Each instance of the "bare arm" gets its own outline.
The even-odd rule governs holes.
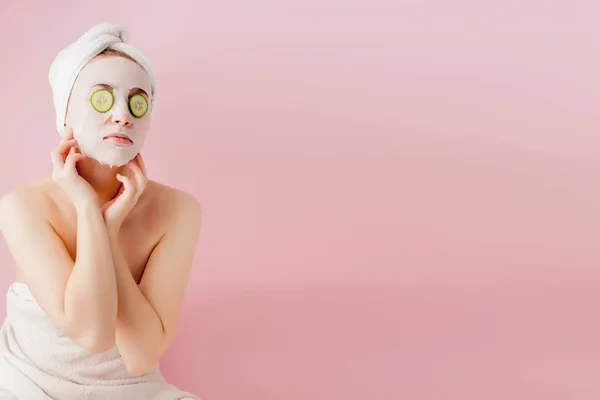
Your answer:
[[[98,352],[107,350],[114,345],[117,307],[116,282],[109,242],[101,212],[95,204],[82,202],[77,205],[77,255],[74,261],[46,217],[45,207],[39,199],[39,194],[11,192],[0,199],[0,227],[12,257],[37,301],[58,329],[89,351]]]
[[[66,326],[72,329],[92,349],[96,349],[100,351],[107,350],[115,345],[115,335],[117,312],[117,292],[116,279],[110,244],[101,211],[96,204],[86,203],[77,207],[77,254],[73,269],[66,284],[64,301],[66,320]]]
[[[191,196],[183,195],[178,203],[173,205],[176,211],[171,223],[163,237],[153,251],[146,266],[139,288],[132,276],[115,235],[111,235],[112,249],[117,277],[118,299],[119,297],[116,343],[130,372],[144,373],[156,364],[173,339],[179,318],[189,274],[194,255],[201,224],[201,210],[199,204]]]

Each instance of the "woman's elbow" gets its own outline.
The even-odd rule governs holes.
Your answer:
[[[125,364],[127,369],[130,373],[139,374],[144,374],[149,372],[157,363],[150,360],[138,359],[137,360],[125,359]]]
[[[129,372],[137,374],[145,374],[152,370],[158,363],[160,355],[156,352],[158,348],[154,347],[155,352],[150,350],[144,351],[140,348],[120,348],[124,363]]]
[[[101,336],[94,334],[89,334],[87,335],[83,335],[77,338],[74,338],[74,341],[82,347],[89,353],[102,353],[107,351],[114,347],[115,343],[114,335],[105,335]]]
[[[85,347],[84,348],[90,353],[103,353],[108,351],[114,347],[114,341],[105,340],[103,341],[95,341],[89,344]]]

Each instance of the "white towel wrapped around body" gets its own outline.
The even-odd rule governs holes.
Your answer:
[[[166,382],[157,365],[153,370],[145,374],[136,374],[128,371],[116,347],[106,352],[98,354],[89,353],[58,330],[36,301],[26,284],[15,282],[9,288],[6,296],[7,316],[0,330],[0,399],[38,400],[121,400],[200,400],[197,396],[182,391]]]

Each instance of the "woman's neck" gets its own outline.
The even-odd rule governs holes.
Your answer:
[[[116,178],[117,173],[123,173],[124,167],[113,167],[99,163],[99,162],[93,159],[88,158],[77,162],[77,169],[80,176],[88,182],[93,187],[97,194],[99,205],[102,205],[114,198],[117,194],[122,184]]]

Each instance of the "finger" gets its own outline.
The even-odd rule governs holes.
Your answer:
[[[114,198],[104,204],[101,208],[102,212],[106,211],[111,205],[115,203],[117,198]]]
[[[76,167],[76,163],[84,159],[85,158],[82,154],[72,153],[67,156],[65,163],[65,168],[66,170],[70,170],[76,172],[75,167]]]
[[[138,154],[135,159],[137,160],[137,164],[140,168],[142,172],[145,176],[147,176],[147,172],[144,160],[143,159],[141,153],[138,153]]]
[[[73,147],[75,143],[75,139],[70,140],[62,143],[54,149],[51,153],[51,158],[55,169],[61,169],[64,167],[65,157],[65,153]]]
[[[121,182],[122,182],[124,188],[122,196],[132,197],[135,192],[135,188],[131,179],[119,173],[115,177]]]
[[[136,189],[141,193],[144,189],[146,185],[146,179],[140,167],[136,164],[132,162],[132,163],[129,164],[131,171],[132,169],[133,174],[136,184]]]
[[[56,172],[60,171],[64,167],[64,163],[63,159],[59,154],[54,151],[51,152],[51,157],[54,170]]]
[[[65,142],[73,138],[74,136],[73,129],[71,128],[69,128],[62,137],[60,142]]]
[[[70,140],[62,142],[54,149],[54,153],[55,152],[59,154],[63,154],[73,146],[75,146],[77,142],[76,141],[75,139],[70,139]]]
[[[65,164],[65,169],[72,170],[74,170],[77,162],[85,158],[83,155],[75,152],[74,148],[71,148],[71,150],[66,158]]]

